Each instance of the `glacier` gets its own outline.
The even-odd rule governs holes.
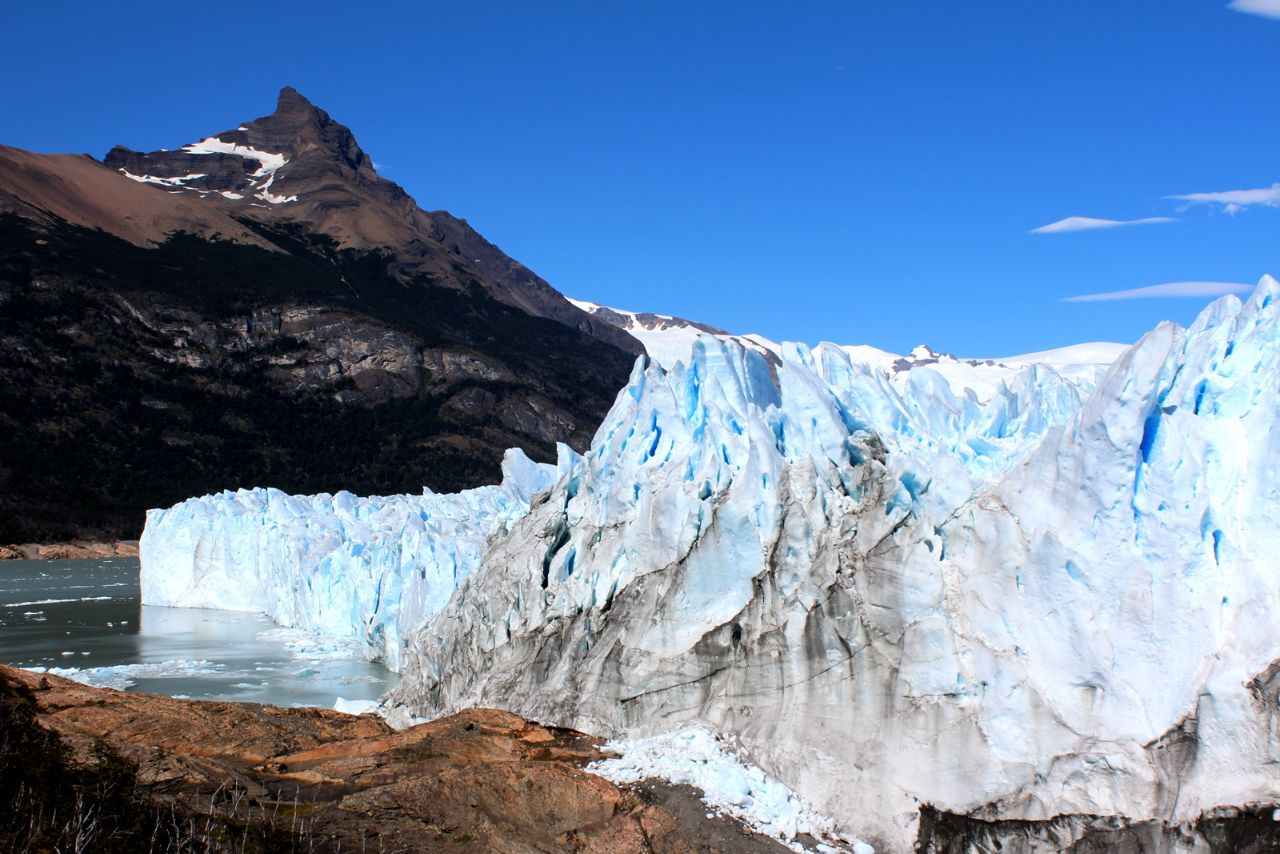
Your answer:
[[[1130,348],[1053,367],[1050,359],[957,367],[926,358],[895,371],[852,347],[785,343],[767,351],[706,335],[669,368],[641,360],[583,456],[564,449],[557,463],[468,499],[435,495],[449,522],[404,525],[415,499],[298,498],[256,491],[201,498],[149,515],[142,547],[144,601],[254,608],[284,623],[356,637],[404,675],[384,707],[405,721],[482,704],[612,737],[646,737],[697,725],[735,735],[759,767],[880,851],[911,851],[925,808],[997,822],[1045,823],[1045,851],[1082,839],[1096,820],[1177,827],[1192,851],[1199,817],[1280,802],[1280,438],[1275,422],[1280,406],[1280,284],[1265,276],[1246,302],[1231,295],[1211,303],[1188,329],[1164,323]]]
[[[502,483],[444,496],[424,489],[423,495],[359,497],[346,492],[295,497],[274,489],[241,490],[190,499],[167,509],[149,511],[139,545],[141,597],[144,604],[261,612],[282,626],[348,639],[393,670],[399,670],[405,644],[448,599],[460,581],[478,566],[489,538],[527,512],[532,495],[556,482],[556,466],[535,463],[513,448],[502,461]],[[562,447],[561,467],[570,467],[573,452]]]

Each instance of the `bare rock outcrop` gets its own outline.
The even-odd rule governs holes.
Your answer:
[[[245,837],[288,838],[297,850],[333,851],[372,850],[475,852],[593,852],[615,854],[650,852],[783,852],[786,848],[723,817],[708,818],[695,790],[654,783],[622,788],[583,769],[586,764],[602,757],[597,739],[570,730],[544,727],[503,711],[476,709],[397,732],[372,715],[356,716],[325,710],[192,701],[88,687],[63,679],[0,666],[0,688],[5,703],[30,702],[37,725],[56,734],[79,762],[93,763],[107,751],[135,767],[139,795],[186,819],[187,826],[245,827]],[[233,845],[219,847],[215,838],[212,850],[241,850]]]

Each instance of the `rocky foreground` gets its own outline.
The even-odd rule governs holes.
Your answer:
[[[33,543],[0,545],[0,560],[21,559],[42,560],[89,559],[119,557],[138,557],[138,541],[100,541],[78,540],[64,543]]]
[[[544,727],[504,712],[477,709],[397,732],[374,716],[353,716],[326,710],[192,701],[88,687],[64,679],[0,666],[0,817],[0,850],[201,851],[698,852],[779,852],[787,849],[723,817],[710,817],[696,790],[653,782],[621,788],[583,768],[603,756],[597,740],[574,731]]]

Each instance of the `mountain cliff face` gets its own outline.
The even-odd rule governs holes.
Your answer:
[[[418,492],[423,484],[449,491],[496,480],[503,451],[518,446],[537,459],[552,459],[557,441],[584,449],[641,347],[633,338],[575,308],[545,282],[447,212],[423,212],[399,186],[380,177],[349,130],[287,88],[273,114],[174,151],[140,153],[117,147],[102,164],[84,156],[40,155],[0,146],[0,426],[8,439],[0,447],[0,542],[138,535],[144,509],[225,487],[274,486],[293,491]]]

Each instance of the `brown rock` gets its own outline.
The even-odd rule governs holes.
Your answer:
[[[781,852],[787,849],[723,817],[708,819],[695,790],[652,783],[622,788],[583,769],[601,755],[598,740],[574,731],[544,727],[500,711],[479,708],[398,732],[374,716],[353,716],[326,710],[193,701],[86,687],[70,681],[0,666],[0,680],[24,686],[36,699],[38,723],[56,733],[86,760],[101,741],[139,765],[139,782],[155,799],[196,816],[214,809],[231,820],[270,823],[275,831],[301,837],[316,851],[377,850],[476,852],[662,852]]]
[[[0,560],[19,559],[36,559],[45,560],[68,559],[89,559],[111,557],[138,557],[138,541],[127,541],[104,542],[92,541],[75,541],[67,543],[42,544],[32,543],[17,545],[0,546]]]

